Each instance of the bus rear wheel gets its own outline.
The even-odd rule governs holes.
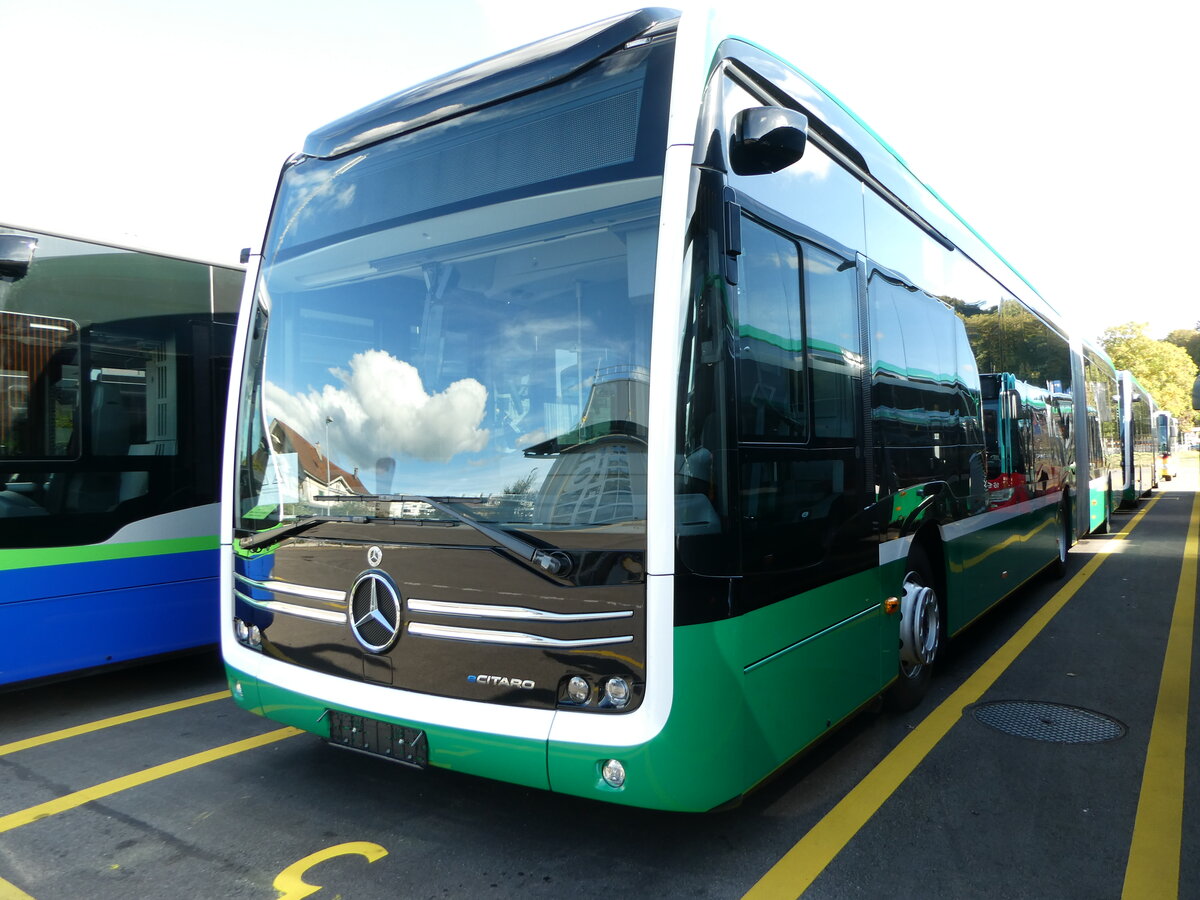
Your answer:
[[[1065,576],[1067,569],[1067,559],[1072,535],[1070,509],[1069,502],[1065,500],[1059,506],[1056,518],[1057,544],[1057,558],[1050,563],[1049,572],[1054,579],[1060,579]]]
[[[914,545],[910,552],[902,587],[898,675],[885,696],[888,707],[896,711],[905,711],[916,707],[928,691],[934,663],[940,650],[942,633],[941,608],[928,558],[921,547]]]

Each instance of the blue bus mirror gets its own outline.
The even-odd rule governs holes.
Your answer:
[[[730,142],[729,161],[734,172],[739,175],[757,175],[777,172],[793,164],[803,156],[807,140],[808,119],[805,115],[797,111],[779,107],[755,107],[740,111],[735,117]]]

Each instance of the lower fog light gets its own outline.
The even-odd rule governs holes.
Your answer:
[[[234,623],[235,634],[238,640],[243,643],[247,642],[249,638],[249,629],[246,623],[239,618],[235,618]]]
[[[620,788],[624,785],[626,776],[625,769],[620,761],[613,759],[608,759],[602,766],[601,773],[604,780],[610,787],[616,788]]]
[[[249,633],[248,637],[250,645],[254,647],[261,647],[262,635],[258,626],[252,625],[249,629]]]

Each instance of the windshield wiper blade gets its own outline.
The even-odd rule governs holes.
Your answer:
[[[570,573],[573,562],[567,553],[558,549],[545,549],[519,534],[494,527],[457,510],[448,501],[452,498],[436,498],[420,495],[394,494],[326,494],[314,496],[315,501],[335,501],[356,500],[370,502],[424,503],[479,532],[504,548],[533,563],[552,575],[563,577]]]
[[[370,517],[361,516],[305,515],[287,524],[279,526],[273,529],[257,533],[240,539],[239,544],[243,549],[252,550],[276,543],[284,538],[305,530],[319,524],[331,522],[367,523]]]

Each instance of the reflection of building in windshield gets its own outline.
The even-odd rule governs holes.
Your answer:
[[[526,457],[556,457],[535,501],[534,520],[549,525],[571,525],[604,524],[645,519],[646,447],[649,383],[645,368],[625,365],[600,369],[592,382],[582,418],[573,430],[524,450]]]
[[[630,365],[621,365],[600,369],[592,384],[580,426],[626,423],[633,431],[627,432],[644,438],[646,425],[648,421],[648,393],[649,385],[648,372],[642,367]]]
[[[322,452],[319,447],[310,442],[289,426],[275,418],[270,425],[270,441],[272,453],[276,455],[295,454],[299,479],[299,499],[305,502],[312,501],[315,496],[322,494],[342,494],[346,495],[367,493],[367,489],[358,476],[357,466],[352,473],[331,462]]]

